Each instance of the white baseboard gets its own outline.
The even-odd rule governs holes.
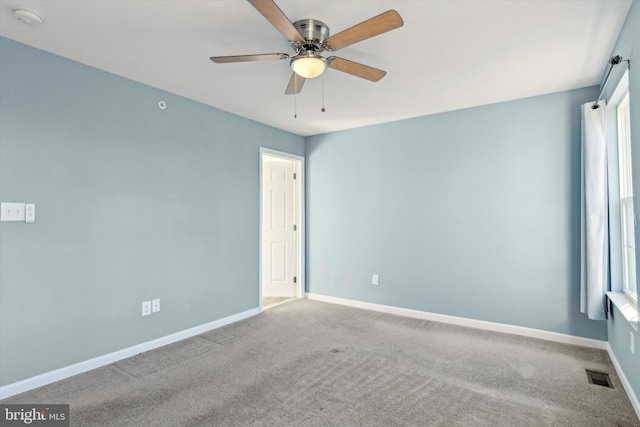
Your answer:
[[[607,350],[610,358],[623,385],[623,386],[638,417],[640,420],[640,402],[631,385],[625,375],[619,363],[616,358],[611,346],[607,342]]]
[[[0,399],[4,399],[75,375],[113,363],[132,356],[189,338],[256,315],[261,312],[260,308],[255,308],[208,323],[178,332],[156,339],[81,362],[38,375],[21,381],[0,387]]]
[[[343,305],[391,314],[457,325],[467,327],[506,333],[542,339],[562,343],[606,350],[607,346],[607,342],[603,341],[536,329],[511,325],[452,316],[427,312],[416,310],[359,301],[311,293],[307,293],[308,299]]]

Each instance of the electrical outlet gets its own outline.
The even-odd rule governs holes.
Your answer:
[[[151,301],[143,301],[142,304],[142,316],[146,316],[151,314],[152,312],[152,306]]]
[[[160,299],[155,299],[153,300],[152,301],[152,311],[153,313],[161,311],[160,310]]]
[[[632,354],[635,354],[635,349],[634,336],[633,332],[630,332],[630,350]]]
[[[372,277],[372,284],[374,285],[378,285],[379,283],[379,276],[377,274],[373,274]]]

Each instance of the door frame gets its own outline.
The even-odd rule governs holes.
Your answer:
[[[265,155],[286,159],[294,162],[294,171],[296,171],[297,176],[295,188],[296,198],[296,224],[298,227],[298,232],[296,238],[296,245],[297,249],[296,258],[296,269],[297,285],[295,289],[295,298],[306,298],[305,273],[305,237],[306,233],[305,220],[305,158],[300,156],[267,148],[260,147],[259,178],[260,183],[259,190],[259,279],[258,285],[259,293],[258,306],[262,312],[262,284],[263,266],[262,262],[263,240],[263,171],[263,161]]]

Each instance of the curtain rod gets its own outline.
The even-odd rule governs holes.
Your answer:
[[[610,76],[614,66],[619,64],[625,61],[629,66],[630,62],[629,60],[624,60],[620,55],[616,55],[611,57],[608,63],[610,66],[603,83],[599,94],[597,98],[591,108],[594,109],[599,109],[599,102],[604,92]]]

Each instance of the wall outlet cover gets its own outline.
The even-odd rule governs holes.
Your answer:
[[[155,299],[153,300],[152,301],[152,311],[153,313],[161,311],[160,310],[160,299]]]
[[[35,204],[26,204],[25,207],[25,220],[27,223],[31,223],[35,222]]]
[[[142,302],[142,316],[146,316],[151,314],[152,312],[152,308],[151,301],[146,301]]]

